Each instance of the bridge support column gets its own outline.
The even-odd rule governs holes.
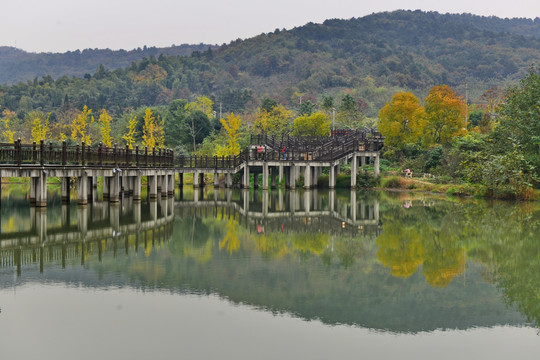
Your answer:
[[[288,183],[289,189],[294,190],[295,190],[296,184],[296,166],[294,165],[290,165],[288,173],[289,171]]]
[[[309,164],[305,164],[307,165],[304,168],[304,189],[310,189],[311,187],[311,183],[312,177],[311,170],[312,170],[310,165]]]
[[[311,191],[305,191],[303,195],[304,205],[305,214],[309,216],[311,204],[311,195],[312,195]]]
[[[226,187],[228,188],[232,188],[233,186],[233,177],[231,173],[226,173],[225,176]]]
[[[267,162],[266,161],[263,163],[262,178],[262,183],[263,181],[262,187],[263,191],[266,190],[268,190],[268,185],[269,171],[269,167]]]
[[[30,180],[30,190],[29,201],[30,205],[35,206],[36,200],[36,195],[39,178],[37,177],[31,177]]]
[[[64,204],[69,204],[70,200],[70,178],[68,177],[62,177],[61,180],[61,203]]]
[[[378,177],[379,175],[379,155],[377,154],[374,159],[374,173],[375,177]]]
[[[168,195],[168,175],[162,175],[161,178],[161,197],[162,199],[166,199]]]
[[[77,209],[77,221],[79,232],[80,232],[83,239],[86,235],[88,227],[88,211],[87,207],[82,207]]]
[[[329,194],[329,206],[332,217],[335,214],[333,214],[335,210],[335,205],[336,193],[334,189],[330,189]]]
[[[284,169],[283,165],[279,165],[278,176],[278,182],[281,182],[283,178],[284,174]]]
[[[133,177],[133,202],[136,203],[140,203],[141,199],[141,175],[137,175]]]
[[[151,201],[156,201],[158,196],[157,185],[158,180],[158,176],[155,174],[154,174],[147,176],[148,180],[149,189],[148,194],[148,199]]]
[[[366,164],[366,157],[364,156],[360,156],[361,163],[361,167],[364,167]]]
[[[312,188],[316,188],[318,185],[318,177],[320,176],[320,172],[321,168],[319,167],[313,167],[312,176]]]
[[[35,206],[38,207],[46,207],[47,199],[47,184],[46,186],[47,178],[47,174],[45,170],[41,170],[40,175],[37,179],[36,194]]]
[[[79,205],[83,206],[88,204],[88,176],[85,170],[83,170],[81,174],[82,175],[78,177],[78,194],[77,201],[78,205]]]
[[[263,217],[267,217],[268,216],[269,202],[269,192],[263,190],[262,209]]]
[[[214,174],[214,184],[213,182],[214,188],[219,188],[219,175],[216,171]]]
[[[332,163],[329,169],[329,189],[335,189],[336,181],[336,166],[333,164]]]
[[[357,156],[354,153],[353,156],[351,159],[351,189],[356,189],[356,180],[358,168],[357,164],[358,162]]]
[[[175,174],[173,171],[171,175],[170,173],[168,176],[168,196],[170,197],[174,197],[175,187]]]
[[[244,189],[248,189],[249,187],[249,167],[246,162],[244,167],[243,180],[242,186]]]
[[[199,181],[200,179],[199,172],[194,172],[193,175],[193,187],[195,188],[199,188],[200,186]]]
[[[113,171],[113,175],[110,179],[110,185],[109,202],[112,203],[118,203],[120,200],[120,173],[117,171]]]
[[[356,199],[357,201],[356,195],[357,195],[355,190],[351,190],[350,195],[351,212],[350,212],[353,223],[355,223],[357,219],[357,207],[358,205]]]

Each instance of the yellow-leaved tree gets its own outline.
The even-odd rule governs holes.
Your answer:
[[[127,128],[127,133],[121,137],[125,140],[125,142],[129,149],[133,150],[134,146],[136,142],[135,138],[135,134],[136,130],[137,120],[136,116],[134,116],[129,120]]]
[[[258,133],[266,133],[269,135],[274,135],[279,136],[288,132],[290,126],[291,120],[294,116],[294,112],[287,109],[281,105],[274,106],[269,112],[267,109],[261,109],[257,115],[257,117],[254,123],[254,130]]]
[[[156,145],[155,135],[156,125],[155,117],[154,117],[150,108],[146,108],[145,112],[143,128],[143,139],[142,144],[152,150]]]
[[[420,139],[423,133],[425,126],[424,111],[424,107],[420,105],[418,98],[413,94],[409,92],[400,92],[393,96],[391,102],[387,103],[379,112],[380,122],[378,128],[385,137],[385,144],[402,149],[405,143],[417,143]]]
[[[432,88],[425,100],[425,117],[426,123],[422,141],[423,140],[424,146],[429,147],[436,144],[444,145],[450,143],[456,136],[465,135],[467,132],[465,125],[466,105],[464,100],[456,95],[450,87],[446,85],[439,85]]]
[[[2,140],[11,143],[15,142],[14,141],[14,132],[11,128],[13,120],[17,117],[15,112],[11,112],[10,110],[6,108],[2,113],[2,123],[3,127],[2,134]]]
[[[49,124],[50,112],[46,116],[41,112],[37,111],[33,111],[28,114],[28,117],[32,124],[31,137],[34,142],[38,143],[42,140],[46,141],[49,133]]]
[[[307,116],[301,116],[296,118],[293,123],[293,136],[316,136],[318,137],[327,136],[330,134],[330,121],[328,121],[325,114],[321,112],[317,112]]]
[[[108,147],[112,147],[112,138],[110,133],[111,131],[110,123],[112,119],[112,118],[107,112],[105,109],[103,109],[98,120],[101,126],[100,130],[101,132],[102,140],[102,144],[107,146]]]
[[[89,130],[90,124],[94,123],[94,118],[92,115],[92,110],[85,105],[82,111],[77,113],[71,124],[71,136],[74,141],[78,141],[85,142],[86,145],[91,145],[91,140]]]
[[[217,151],[218,155],[238,155],[240,152],[240,146],[238,142],[239,134],[239,129],[241,125],[241,120],[240,116],[230,113],[226,119],[220,119],[221,124],[225,130],[227,137],[227,145],[225,149],[220,149]]]

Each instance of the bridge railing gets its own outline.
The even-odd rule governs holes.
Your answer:
[[[140,149],[137,145],[136,149],[120,148],[115,145],[112,147],[108,147],[102,144],[91,146],[86,146],[84,142],[79,145],[68,145],[65,141],[60,145],[50,143],[46,144],[42,141],[38,144],[34,143],[30,144],[23,144],[19,139],[13,143],[0,143],[0,163],[8,165],[23,166],[36,165],[43,166],[47,165],[66,166],[87,166],[114,167],[118,166],[129,167],[172,167],[174,164],[174,155],[172,150],[166,149],[154,148],[150,150],[147,148]]]

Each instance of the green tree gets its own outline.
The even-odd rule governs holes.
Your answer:
[[[303,116],[309,116],[314,112],[315,108],[316,105],[312,102],[310,100],[306,100],[299,105],[298,111],[298,115]]]
[[[208,117],[204,112],[197,110],[192,112],[185,118],[184,125],[188,130],[185,135],[185,138],[191,140],[193,145],[193,152],[197,151],[197,147],[196,145],[201,143],[210,133],[212,129],[212,126]]]
[[[355,129],[359,128],[363,126],[362,120],[364,119],[364,115],[359,111],[358,105],[354,98],[350,95],[346,94],[342,99],[341,103],[338,109],[336,120],[339,126],[349,129]]]

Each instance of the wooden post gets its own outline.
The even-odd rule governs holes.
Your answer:
[[[136,144],[135,151],[136,166],[138,169],[139,165],[139,149],[138,144],[137,146]]]
[[[44,139],[40,140],[40,165],[43,166],[44,164]]]
[[[85,144],[84,140],[81,144],[82,152],[81,156],[81,160],[82,166],[85,166]]]
[[[32,163],[35,164],[37,159],[37,156],[36,143],[37,142],[33,141],[32,159]]]
[[[62,143],[62,165],[65,166],[67,162],[67,144],[65,140]]]

